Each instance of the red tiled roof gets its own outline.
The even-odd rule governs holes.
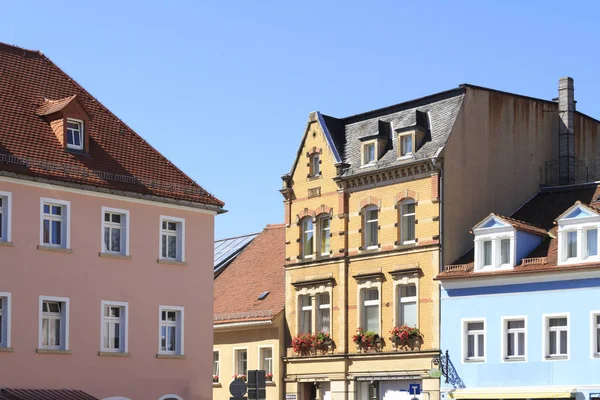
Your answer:
[[[33,389],[2,389],[0,392],[0,400],[98,400],[97,398],[79,390],[71,390],[63,389],[55,390]]]
[[[549,233],[544,229],[528,223],[523,221],[518,220],[513,218],[500,215],[497,216],[502,219],[516,228],[520,230],[543,236]]]
[[[285,299],[284,288],[285,238],[285,225],[279,224],[277,225],[268,225],[214,281],[214,308],[215,324],[221,324],[237,322],[249,322],[270,320],[279,315],[283,311]],[[259,296],[266,291],[270,292],[264,300],[258,300]]]
[[[478,277],[553,272],[568,272],[577,270],[600,269],[600,263],[585,263],[564,265],[558,266],[558,228],[553,222],[572,206],[578,202],[591,208],[600,211],[600,206],[596,200],[600,195],[600,186],[593,185],[558,188],[540,192],[516,212],[510,219],[535,227],[548,233],[540,245],[525,258],[535,258],[534,262],[526,264],[522,263],[511,270],[488,271],[474,272],[472,266],[474,254],[472,249],[449,266],[443,272],[438,275],[437,279],[450,279],[470,277]],[[458,267],[465,264],[465,268]],[[525,223],[521,220],[531,221]]]
[[[225,204],[202,188],[163,156],[40,52],[28,50],[0,43],[0,135],[0,173],[6,172],[43,178],[58,182],[82,184],[107,190],[122,191],[208,205],[218,209]],[[39,115],[47,115],[61,110],[75,98],[91,116],[85,131],[90,135],[89,155],[65,151],[48,123]]]

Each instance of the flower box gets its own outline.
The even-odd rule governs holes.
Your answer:
[[[405,325],[395,327],[390,331],[391,337],[389,338],[392,345],[393,351],[411,351],[420,350],[422,339],[422,335],[417,327],[410,327]]]

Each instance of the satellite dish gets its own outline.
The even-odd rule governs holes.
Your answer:
[[[243,380],[239,379],[234,379],[230,384],[229,388],[230,392],[233,397],[242,397],[246,394],[247,390],[247,386],[245,382]]]

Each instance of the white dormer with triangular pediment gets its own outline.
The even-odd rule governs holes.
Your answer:
[[[600,262],[599,247],[599,242],[600,214],[591,208],[578,201],[555,220],[558,225],[558,264],[562,265],[592,262]]]
[[[474,262],[474,271],[485,271],[514,268],[515,262],[515,228],[498,216],[492,214],[473,228],[475,257]]]

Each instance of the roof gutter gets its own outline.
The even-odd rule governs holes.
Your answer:
[[[268,320],[264,321],[256,321],[236,322],[232,323],[214,324],[213,327],[216,330],[222,330],[230,328],[242,327],[251,326],[268,326],[273,324],[273,320]]]

